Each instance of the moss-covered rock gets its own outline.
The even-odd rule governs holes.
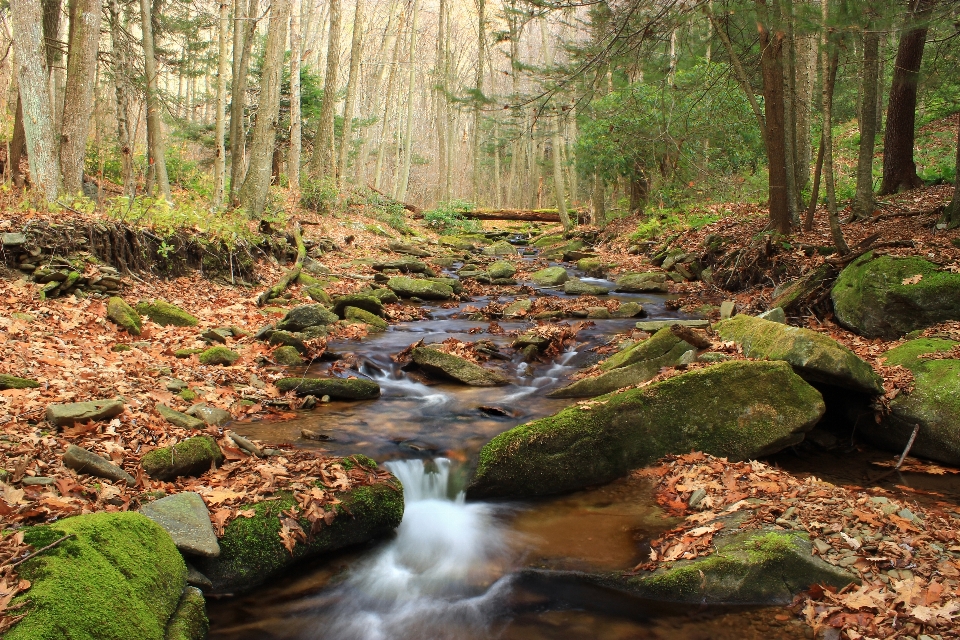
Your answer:
[[[273,351],[273,359],[277,364],[285,366],[296,366],[301,365],[303,361],[299,352],[294,346],[285,345],[279,347]]]
[[[114,296],[108,299],[106,312],[107,318],[122,329],[133,335],[140,335],[142,328],[142,322],[140,314],[124,301],[121,297]]]
[[[294,332],[298,332],[313,326],[323,326],[335,323],[340,319],[338,315],[331,311],[321,304],[314,304],[310,305],[302,305],[291,309],[275,327],[278,330]]]
[[[368,325],[370,331],[379,332],[385,331],[389,328],[389,324],[383,319],[374,314],[359,308],[349,306],[344,309],[344,316],[346,320],[363,323]]]
[[[0,390],[17,389],[36,388],[40,386],[39,382],[30,379],[22,378],[6,374],[0,374]]]
[[[178,605],[168,624],[164,640],[202,640],[206,638],[209,624],[205,609],[205,600],[201,591],[195,587],[187,586],[184,590]]]
[[[158,413],[168,422],[176,426],[186,429],[203,429],[206,425],[202,420],[178,411],[158,402],[155,407]]]
[[[304,542],[298,540],[292,554],[282,545],[279,535],[281,513],[298,504],[291,494],[284,492],[277,495],[277,499],[258,503],[251,507],[257,514],[251,518],[237,518],[228,525],[219,541],[221,552],[220,557],[198,559],[196,567],[211,580],[216,592],[239,592],[248,590],[289,569],[302,564],[313,557],[388,534],[400,523],[403,513],[403,492],[399,483],[392,479],[369,486],[357,488],[338,496],[341,503],[332,508],[338,513],[332,524],[323,526]],[[299,521],[304,531],[311,531],[310,522],[304,518]]]
[[[801,441],[826,410],[820,393],[796,375],[785,362],[732,361],[677,376],[641,389],[630,389],[599,397],[588,407],[575,406],[500,434],[481,449],[476,476],[468,490],[471,497],[513,496],[520,497],[558,493],[612,480],[635,468],[642,467],[667,454],[696,450],[739,460],[770,454]]]
[[[353,294],[338,296],[334,300],[333,312],[341,319],[345,318],[345,308],[352,307],[361,309],[377,316],[383,316],[383,303],[379,297],[371,293],[369,294]]]
[[[616,281],[615,291],[619,292],[636,293],[665,293],[669,290],[666,281],[666,274],[658,272],[651,272],[643,273],[629,272],[621,275]]]
[[[646,315],[643,306],[639,303],[630,301],[622,303],[619,308],[612,312],[612,318],[627,318],[640,317]]]
[[[463,358],[428,347],[418,347],[412,351],[412,362],[428,373],[435,374],[472,386],[494,386],[506,384],[508,380],[500,374],[480,366]]]
[[[755,359],[782,360],[792,365],[797,373],[809,381],[817,382],[872,394],[883,394],[882,378],[869,365],[850,350],[825,334],[741,314],[714,325],[714,330],[725,340],[739,343],[745,356]]]
[[[407,298],[414,297],[420,298],[426,300],[445,300],[454,297],[454,292],[452,288],[444,284],[423,279],[416,279],[403,276],[390,278],[386,285],[399,296]]]
[[[305,288],[305,291],[310,298],[317,302],[329,305],[332,304],[332,299],[330,296],[321,286],[316,285]]]
[[[440,236],[438,239],[439,245],[465,251],[473,251],[476,247],[472,241],[456,236]]]
[[[205,350],[198,356],[200,363],[206,365],[217,365],[230,366],[239,359],[240,354],[224,346],[216,346]]]
[[[488,267],[487,270],[488,275],[493,279],[506,278],[511,278],[516,274],[517,270],[515,266],[510,262],[501,260],[495,262]]]
[[[140,314],[147,317],[156,324],[163,326],[169,326],[190,327],[198,325],[198,319],[177,306],[163,300],[158,299],[151,302],[145,301],[139,302],[136,306],[136,311]]]
[[[564,293],[571,295],[583,295],[594,296],[605,295],[609,293],[609,289],[603,286],[584,282],[577,278],[568,279],[564,284]]]
[[[184,440],[173,446],[159,448],[146,453],[141,459],[141,466],[150,477],[161,480],[171,480],[181,476],[198,476],[210,469],[213,464],[221,464],[224,459],[222,452],[214,439],[209,436],[195,436]]]
[[[426,280],[448,286],[453,290],[454,294],[459,295],[463,290],[463,286],[459,279],[455,278],[441,277],[430,277]]]
[[[304,355],[308,354],[309,350],[304,343],[303,334],[284,331],[272,331],[268,340],[269,344],[275,346],[288,346],[294,348],[300,353]]]
[[[298,395],[304,396],[311,395],[319,398],[326,395],[335,400],[366,400],[378,398],[380,394],[380,387],[375,381],[359,378],[315,378],[291,377],[278,380],[275,384],[279,390],[284,391],[294,390]]]
[[[532,282],[540,286],[558,286],[563,284],[567,281],[569,277],[565,268],[561,266],[555,266],[539,270],[531,275]]]
[[[903,450],[915,426],[921,426],[911,450],[912,454],[960,467],[960,359],[926,359],[922,355],[950,351],[960,343],[943,339],[921,338],[909,341],[885,354],[886,364],[904,366],[914,374],[914,388],[908,393],[900,393],[890,404],[891,411],[881,422],[858,430],[858,434],[879,446],[898,452]]]
[[[206,350],[203,348],[185,348],[183,349],[179,349],[174,351],[174,356],[178,358],[188,358],[193,355],[198,355],[204,352]]]
[[[877,256],[870,251],[848,265],[839,275],[831,293],[836,318],[842,325],[867,337],[897,338],[911,331],[949,320],[960,320],[960,274],[939,270],[938,266],[919,257],[905,257]]]
[[[586,257],[577,261],[577,268],[585,273],[587,276],[600,278],[604,277],[606,270],[605,266],[599,258],[593,257]]]
[[[25,540],[38,549],[68,535],[74,536],[19,566],[20,578],[32,581],[32,588],[13,602],[30,601],[24,610],[28,615],[4,636],[8,640],[164,640],[168,621],[177,609],[186,580],[186,566],[169,535],[158,525],[140,513],[98,513],[67,518],[51,525],[33,527],[25,531]]]
[[[544,248],[563,243],[564,239],[563,234],[547,234],[549,235],[544,235],[538,238],[533,242],[533,246],[539,248]]]
[[[372,296],[376,298],[384,305],[399,302],[399,298],[390,288],[376,288],[378,289],[373,289],[368,293]]]
[[[512,318],[525,315],[532,307],[533,301],[528,298],[522,298],[514,301],[503,308],[502,314],[504,318]]]
[[[515,247],[505,240],[500,240],[486,247],[482,251],[483,254],[489,256],[508,256],[517,255],[517,251]]]
[[[672,333],[669,328],[664,328],[645,341],[640,342],[612,356],[600,364],[600,368],[605,371],[601,375],[581,379],[565,387],[550,392],[547,396],[559,398],[588,397],[598,396],[649,380],[656,376],[663,367],[677,366],[686,352],[695,351],[695,347],[682,340]]]

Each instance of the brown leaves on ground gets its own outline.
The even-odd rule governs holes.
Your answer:
[[[19,560],[25,557],[32,551],[32,547],[24,542],[23,532],[19,531],[10,535],[0,537],[0,634],[4,633],[20,620],[25,614],[21,613],[24,602],[11,606],[10,604],[13,598],[29,589],[31,585],[30,581],[19,579],[14,564]]]
[[[659,465],[634,473],[654,479],[657,502],[670,514],[685,517],[683,523],[652,541],[650,559],[634,570],[654,570],[663,563],[707,555],[712,551],[711,538],[723,525],[720,519],[737,511],[746,515],[739,529],[775,529],[804,531],[814,542],[814,554],[859,576],[863,584],[838,591],[815,586],[797,599],[792,609],[817,630],[828,627],[844,630],[846,638],[885,638],[940,634],[943,638],[960,636],[960,514],[945,512],[943,503],[926,507],[904,501],[880,489],[842,488],[812,477],[801,479],[756,461],[734,463],[700,453],[668,457]],[[690,497],[698,491],[705,495],[694,510],[689,507]]]

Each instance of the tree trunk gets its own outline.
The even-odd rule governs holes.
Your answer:
[[[352,125],[361,58],[364,29],[363,0],[357,0],[356,4],[351,46],[351,54],[344,108],[343,125],[339,151],[337,178],[340,183],[345,179],[352,137]],[[411,60],[411,71],[414,65]]]
[[[226,102],[228,54],[227,47],[227,34],[229,30],[229,6],[226,0],[220,0],[219,11],[217,87],[216,92],[215,137],[216,151],[214,174],[214,189],[212,207],[215,211],[222,208],[224,200],[226,176],[226,151],[224,138],[226,126]]]
[[[18,89],[15,118],[12,138],[10,148],[10,173],[13,184],[18,187],[24,187],[27,182],[27,175],[21,168],[22,159],[26,152],[26,140],[23,122],[22,99]]]
[[[780,0],[781,17],[783,22],[784,44],[784,52],[782,65],[784,88],[784,144],[786,163],[787,204],[792,226],[799,226],[799,212],[801,205],[796,173],[797,159],[796,147],[797,142],[796,95],[796,54],[794,34],[792,0]]]
[[[907,13],[898,48],[888,103],[887,120],[884,139],[883,174],[879,195],[886,195],[922,186],[922,182],[917,174],[914,159],[915,122],[919,75],[928,27],[926,21],[931,10],[932,0],[911,0],[912,9]]]
[[[814,90],[817,72],[817,39],[815,34],[804,33],[796,35],[796,110],[797,164],[796,177],[797,189],[802,192],[810,182],[812,153],[811,136],[811,126]]]
[[[10,6],[13,23],[16,64],[18,68],[18,83],[25,140],[33,185],[40,191],[45,199],[50,202],[56,201],[61,184],[61,178],[53,126],[53,113],[48,86],[49,80],[43,29],[43,11],[40,0],[12,0]]]
[[[388,142],[389,122],[389,114],[393,105],[396,81],[396,75],[399,58],[400,38],[395,38],[387,86],[387,90],[381,122],[381,130],[374,175],[374,187],[379,190],[382,186],[383,166]],[[404,21],[402,13],[396,30],[402,29]]]
[[[868,24],[863,36],[863,51],[862,104],[860,116],[860,138],[858,160],[856,193],[852,207],[854,217],[858,219],[867,219],[873,215],[875,205],[873,193],[873,160],[877,127],[876,116],[877,77],[879,65],[879,32],[874,29],[872,24]]]
[[[447,143],[448,139],[447,128],[448,97],[446,56],[447,38],[446,24],[448,11],[447,0],[439,0],[438,13],[438,31],[435,70],[437,98],[437,111],[435,115],[437,131],[438,153],[438,160],[437,164],[439,172],[438,178],[437,201],[444,202],[450,200],[445,182],[446,166],[449,161]]]
[[[334,120],[340,52],[341,8],[341,0],[329,0],[330,19],[326,67],[323,98],[310,166],[313,176],[330,175],[335,171],[333,151],[334,131]]]
[[[591,197],[592,223],[596,226],[601,227],[605,226],[606,219],[605,204],[605,184],[599,173],[595,173],[593,177],[593,187]]]
[[[821,137],[813,177],[813,183],[811,193],[811,197],[803,227],[804,231],[811,231],[813,227],[815,211],[819,197],[819,192],[825,152],[825,145],[823,132],[821,132]],[[839,59],[839,51],[835,49],[829,63],[829,69],[824,69],[824,82],[829,84],[831,87],[835,86],[836,76]]]
[[[244,121],[249,64],[257,22],[255,18],[258,10],[258,0],[250,0],[245,14],[243,0],[234,0],[233,68],[232,74],[230,121],[230,146],[231,172],[230,193],[232,198],[239,192],[245,173],[245,158],[246,136]]]
[[[130,125],[130,94],[128,82],[130,77],[127,48],[123,36],[126,26],[118,0],[109,0],[112,53],[112,66],[117,107],[116,117],[117,123],[118,145],[121,158],[123,194],[132,199],[136,194],[136,181],[134,173],[133,150],[133,135]]]
[[[391,0],[387,10],[387,22],[384,33],[384,37],[378,51],[377,66],[373,75],[374,79],[368,94],[368,105],[367,109],[372,116],[380,113],[379,102],[383,87],[383,83],[387,75],[387,70],[391,65],[391,59],[387,57],[396,50],[397,34],[398,28],[396,24],[398,0]],[[368,126],[363,129],[361,147],[356,165],[356,173],[358,182],[363,182],[366,174],[366,167],[374,126]]]
[[[825,35],[822,53],[822,66],[824,70],[823,97],[823,116],[822,120],[824,161],[824,180],[826,187],[828,219],[831,234],[838,251],[842,256],[850,252],[844,240],[837,213],[833,164],[832,107],[836,76],[832,70],[836,69],[839,55],[836,44],[831,58],[830,50],[831,48],[830,35]],[[823,22],[827,25],[828,13],[828,3],[824,1],[822,7]]]
[[[260,95],[251,145],[250,160],[245,179],[239,191],[239,199],[251,217],[259,217],[264,210],[269,192],[273,156],[276,143],[276,135],[279,112],[282,69],[286,44],[286,31],[290,8],[290,0],[272,0],[260,87]]]
[[[302,144],[301,82],[300,81],[302,52],[301,37],[301,18],[302,8],[300,0],[293,0],[290,23],[290,42],[291,48],[290,71],[290,138],[287,162],[287,174],[289,186],[294,192],[298,192],[300,188],[300,171]]]
[[[412,160],[412,147],[415,85],[416,72],[415,59],[417,40],[417,30],[419,10],[419,0],[412,0],[412,9],[411,30],[408,59],[409,70],[406,121],[405,125],[402,173],[396,199],[401,201],[405,199],[408,186]]]
[[[734,71],[734,75],[745,95],[757,120],[762,136],[766,141],[767,135],[765,119],[748,76],[745,71],[739,58],[734,49],[731,41],[723,25],[720,25],[712,11],[712,3],[707,3],[703,8],[720,39],[727,53]]]
[[[945,216],[948,227],[952,229],[960,226],[960,115],[958,115],[958,135],[955,171],[954,193],[951,202],[946,209]]]
[[[157,185],[162,196],[168,201],[172,201],[168,177],[165,162],[165,150],[160,113],[160,105],[157,67],[156,63],[150,0],[140,0],[144,55],[147,116],[147,126],[150,133],[149,139],[151,163],[155,172]]]
[[[473,201],[479,204],[480,198],[480,179],[481,139],[482,106],[484,85],[484,63],[486,55],[486,31],[485,0],[477,0],[478,16],[478,55],[476,64],[473,129],[473,138],[472,197]]]
[[[769,224],[772,229],[783,234],[789,234],[791,226],[791,217],[788,199],[787,178],[787,161],[785,143],[783,59],[783,41],[782,34],[770,31],[766,18],[766,0],[756,0],[758,12],[758,28],[762,53],[761,60],[763,76],[764,111],[767,132],[766,144],[769,172],[768,184],[769,190]]]

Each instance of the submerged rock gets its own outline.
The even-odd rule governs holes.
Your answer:
[[[471,497],[526,497],[574,490],[588,485],[606,482],[670,453],[683,453],[695,450],[739,460],[770,454],[797,443],[822,418],[825,408],[821,394],[795,374],[785,362],[733,361],[686,373],[640,389],[631,389],[602,396],[584,407],[574,406],[551,416],[516,427],[492,439],[481,450],[476,475],[468,491]]]
[[[463,358],[428,347],[418,347],[412,351],[412,361],[427,373],[439,374],[465,384],[473,386],[494,386],[507,384],[508,380],[500,374],[480,366]]]
[[[745,356],[755,359],[782,360],[792,365],[798,374],[810,381],[847,388],[856,391],[878,395],[883,393],[882,379],[871,367],[848,348],[822,333],[745,315],[739,315],[714,325],[714,329],[724,340],[739,343]]]
[[[569,278],[566,269],[560,265],[539,270],[531,275],[532,280],[536,285],[548,287],[563,285]]]
[[[201,496],[194,492],[187,491],[165,497],[145,505],[139,511],[161,526],[169,534],[180,551],[189,554],[216,558],[220,553],[218,542],[210,520],[210,514]]]
[[[444,300],[452,298],[455,295],[453,289],[447,285],[429,280],[406,277],[401,276],[392,278],[385,284],[400,297],[415,297],[427,300]]]
[[[378,398],[380,394],[380,387],[375,381],[359,378],[314,378],[292,377],[278,380],[275,384],[280,391],[287,391],[294,390],[299,396],[306,396],[310,395],[320,398],[326,395],[335,400],[366,400]]]
[[[198,319],[177,306],[163,300],[159,299],[150,302],[146,301],[142,301],[136,305],[136,311],[145,316],[155,323],[162,326],[169,326],[190,327],[198,325]]]
[[[665,293],[669,290],[666,281],[666,274],[658,272],[651,272],[643,273],[629,272],[621,275],[616,281],[615,291],[629,293]]]
[[[219,465],[224,459],[222,452],[214,439],[208,436],[194,436],[172,446],[159,448],[146,453],[141,460],[141,466],[150,477],[160,480],[171,480],[181,476],[198,476],[210,469],[214,464]]]
[[[867,337],[897,338],[908,332],[950,320],[960,320],[960,274],[940,271],[938,266],[919,257],[905,257],[877,256],[871,251],[849,264],[840,274],[831,292],[836,318],[842,325]]]

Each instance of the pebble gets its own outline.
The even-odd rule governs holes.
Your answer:
[[[27,477],[22,478],[21,483],[23,485],[54,485],[56,481],[54,478],[38,476],[32,477],[27,476]]]

